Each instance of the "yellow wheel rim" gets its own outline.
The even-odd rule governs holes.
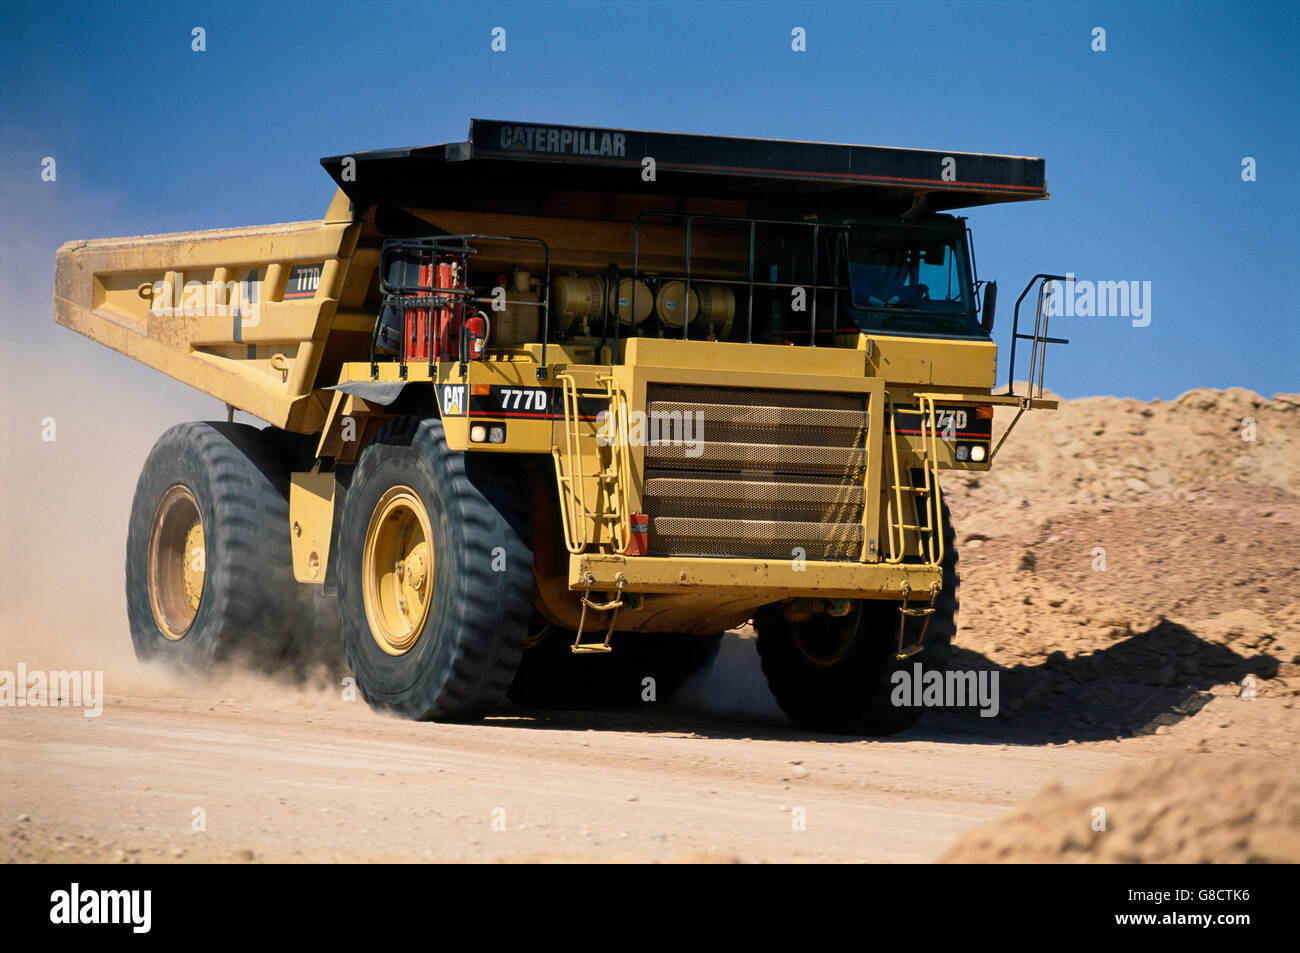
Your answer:
[[[414,490],[405,486],[397,486],[388,490],[377,502],[367,529],[363,554],[363,601],[371,633],[379,647],[389,655],[403,655],[416,643],[425,623],[434,588],[435,557],[428,513]]]
[[[148,588],[151,607],[157,626],[167,639],[176,641],[187,634],[197,614],[203,592],[206,569],[205,537],[198,503],[189,488],[178,484],[166,490],[156,510],[151,530],[148,552]]]

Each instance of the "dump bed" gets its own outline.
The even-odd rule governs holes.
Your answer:
[[[368,282],[348,282],[359,227],[352,222],[347,199],[340,195],[323,220],[137,237],[69,242],[60,248],[56,262],[54,313],[57,322],[279,427],[306,432],[319,428],[329,405],[316,391],[318,375],[337,369],[343,353],[364,350],[368,343],[375,315],[362,311]],[[377,254],[362,252],[373,272]]]

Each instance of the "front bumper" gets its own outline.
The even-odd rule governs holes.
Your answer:
[[[570,555],[569,588],[576,591],[614,591],[622,577],[624,592],[667,594],[741,594],[759,596],[768,602],[790,597],[848,598],[853,599],[880,598],[899,599],[906,583],[918,599],[927,595],[932,583],[942,584],[941,567],[902,564],[689,557],[662,557],[591,554]]]

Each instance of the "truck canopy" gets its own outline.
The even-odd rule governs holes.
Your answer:
[[[361,152],[323,158],[321,164],[356,206],[403,209],[467,207],[518,214],[559,215],[577,193],[725,201],[732,207],[744,205],[749,214],[826,213],[843,218],[920,214],[990,204],[1047,198],[1043,159],[1025,157],[521,123],[473,119],[466,141],[419,147]],[[580,217],[621,217],[613,206],[603,216],[584,212]],[[654,160],[654,180],[645,171],[647,158]]]

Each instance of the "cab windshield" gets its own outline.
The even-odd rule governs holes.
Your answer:
[[[878,225],[852,227],[846,239],[849,294],[854,322],[864,330],[895,330],[903,332],[962,333],[979,329],[974,315],[963,233],[935,229]]]

